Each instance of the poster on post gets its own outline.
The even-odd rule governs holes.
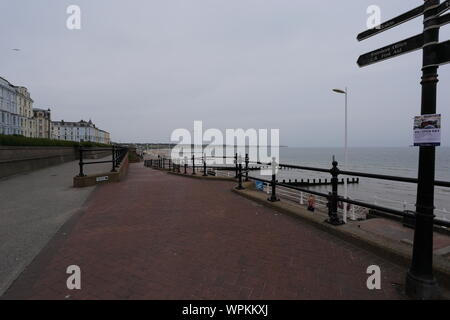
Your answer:
[[[440,146],[441,142],[441,114],[431,114],[427,115],[416,116],[414,119],[414,146]]]

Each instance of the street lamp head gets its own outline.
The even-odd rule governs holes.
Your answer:
[[[346,94],[346,91],[339,89],[333,89],[334,92],[342,94]]]

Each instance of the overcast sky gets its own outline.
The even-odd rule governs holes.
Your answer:
[[[349,146],[408,146],[412,144],[413,116],[420,114],[421,51],[416,52],[361,69],[355,64],[359,55],[421,32],[422,22],[420,18],[360,43],[356,41],[356,35],[366,28],[367,7],[373,4],[380,5],[383,21],[422,4],[423,0],[349,0],[343,1],[267,0],[1,0],[0,75],[14,84],[28,87],[37,107],[51,107],[53,120],[75,121],[92,119],[100,128],[110,131],[114,142],[169,142],[172,131],[177,128],[193,129],[193,120],[202,120],[205,128],[279,128],[281,144],[292,146],[342,146],[344,134],[344,97],[331,92],[334,87],[349,87]],[[450,66],[443,66],[440,70],[438,109],[443,115],[443,143],[450,146]],[[69,31],[66,27],[66,8],[72,4],[80,5],[82,12],[82,30]],[[441,40],[450,40],[450,25],[441,29]]]

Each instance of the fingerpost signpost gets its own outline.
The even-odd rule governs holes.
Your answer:
[[[445,1],[441,3],[441,0],[424,0],[424,4],[382,24],[359,34],[356,38],[361,41],[418,17],[423,16],[423,33],[360,56],[357,62],[360,67],[369,65],[407,53],[423,49],[421,115],[429,115],[436,114],[436,99],[437,95],[438,71],[439,66],[450,62],[450,40],[439,43],[439,29],[450,22],[450,13],[443,15],[450,7],[450,0]],[[418,183],[417,190],[413,252],[411,265],[406,277],[405,292],[409,297],[417,299],[434,299],[439,297],[439,289],[433,273],[433,231],[434,209],[435,159],[435,145],[421,145],[419,153]]]

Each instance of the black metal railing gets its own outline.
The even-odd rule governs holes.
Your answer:
[[[174,162],[170,159],[163,157],[158,156],[158,158],[145,160],[144,165],[148,167],[173,171],[174,167],[177,169],[180,168],[180,174],[182,166],[184,169],[184,173],[187,174],[187,169],[190,168],[192,175],[202,174],[204,176],[208,175],[209,170],[235,171],[234,177],[237,178],[238,166],[236,160],[234,162],[233,166],[227,166],[207,165],[207,159],[216,158],[224,159],[229,158],[235,159],[236,157],[197,157],[193,156],[178,162]],[[259,170],[261,167],[254,167],[250,168],[247,163],[245,170]]]
[[[195,157],[194,155],[180,164],[173,163],[172,160],[160,157],[158,159],[146,160],[146,166],[161,169],[166,169],[180,173],[188,174],[189,167],[193,176],[200,172],[203,176],[207,176],[210,170],[231,171],[235,171],[234,177],[238,183],[237,189],[244,189],[243,183],[251,180],[256,181],[260,181],[271,187],[271,191],[268,201],[274,202],[280,200],[277,194],[277,186],[325,198],[327,200],[328,216],[327,222],[333,225],[341,225],[343,223],[339,216],[338,211],[339,203],[345,203],[390,214],[399,217],[403,217],[404,221],[414,218],[415,212],[409,211],[405,211],[344,197],[338,194],[339,184],[343,183],[344,179],[338,176],[343,175],[358,177],[346,181],[355,181],[359,182],[359,178],[365,178],[417,184],[418,179],[412,178],[368,173],[342,170],[338,169],[338,162],[333,159],[331,169],[322,168],[289,164],[277,164],[277,168],[281,170],[286,169],[293,169],[307,171],[326,173],[331,175],[330,183],[331,187],[331,192],[326,193],[309,189],[298,185],[298,184],[277,180],[275,171],[271,176],[270,180],[259,177],[250,176],[249,173],[262,167],[270,168],[273,163],[265,163],[250,161],[248,153],[242,160],[236,153],[233,157],[215,157],[211,156],[207,157]],[[208,159],[226,159],[230,158],[234,159],[233,164],[228,166],[215,166],[206,164]],[[434,219],[434,223],[439,226],[450,227],[450,222],[437,219]],[[434,186],[441,187],[450,187],[450,182],[436,180]],[[250,164],[257,165],[260,167],[251,167]]]
[[[82,177],[86,176],[84,173],[84,166],[86,165],[95,164],[110,163],[112,164],[112,168],[111,172],[116,172],[118,167],[120,167],[121,164],[128,152],[128,148],[116,146],[112,146],[111,148],[95,148],[97,149],[89,148],[79,148],[79,172],[78,177]],[[92,161],[86,162],[85,159],[85,154],[92,152],[105,152],[105,154],[110,151],[111,156],[111,160]]]
[[[416,212],[408,211],[403,211],[366,202],[343,197],[338,194],[339,175],[350,175],[360,177],[382,180],[411,183],[416,184],[419,179],[412,178],[366,173],[350,171],[341,171],[338,167],[338,162],[333,160],[331,169],[293,165],[289,164],[280,164],[276,167],[280,169],[287,168],[326,173],[331,174],[331,183],[332,191],[328,193],[320,192],[286,183],[276,181],[276,173],[272,174],[271,181],[257,177],[249,176],[247,170],[239,169],[238,176],[242,177],[245,173],[246,179],[263,182],[272,187],[271,195],[268,201],[279,201],[276,192],[276,187],[278,186],[326,198],[327,200],[328,213],[329,217],[327,221],[334,225],[341,225],[343,223],[338,214],[338,203],[346,203],[357,206],[379,211],[388,213],[395,216],[403,217],[405,220],[414,218]],[[437,219],[434,219],[434,224],[439,226],[450,227],[450,222]],[[436,180],[434,185],[440,187],[450,187],[450,182]],[[238,179],[238,189],[243,188],[242,183],[242,179]],[[270,162],[265,165],[272,165]]]

